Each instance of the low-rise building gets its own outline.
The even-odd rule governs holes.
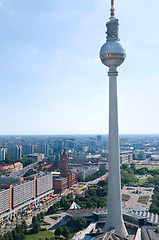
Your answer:
[[[55,177],[53,180],[53,188],[56,193],[62,192],[62,191],[68,187],[68,182],[67,177]]]
[[[28,154],[23,156],[25,157],[32,158],[36,160],[38,162],[43,160],[44,156],[44,154],[40,153],[41,154],[37,153],[33,153],[35,154]]]
[[[77,170],[78,174],[78,179],[81,181],[85,181],[86,178],[98,171],[99,171],[99,167],[97,166],[87,166],[83,167],[79,167]]]
[[[3,174],[9,174],[20,170],[23,169],[23,164],[19,162],[17,162],[13,164],[0,164],[0,170],[2,173]]]

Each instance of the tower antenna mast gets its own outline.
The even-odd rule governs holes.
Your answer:
[[[111,10],[110,8],[111,13],[111,17],[114,17],[114,10],[115,12],[114,4],[114,0],[111,0]]]

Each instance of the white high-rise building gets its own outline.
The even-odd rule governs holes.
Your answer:
[[[104,227],[104,233],[114,229],[116,234],[122,237],[127,237],[128,235],[123,219],[122,215],[121,198],[121,190],[120,167],[119,143],[118,124],[118,117],[117,94],[117,75],[118,77],[117,67],[121,65],[124,62],[126,55],[125,51],[119,40],[118,35],[118,19],[114,17],[114,0],[111,0],[111,13],[110,20],[106,23],[107,29],[107,36],[106,43],[102,47],[100,51],[100,57],[103,64],[109,68],[108,77],[109,75],[109,143],[108,166],[108,201],[107,218],[106,223]]]
[[[0,151],[0,160],[5,160],[5,152],[6,152],[5,148],[1,148]]]

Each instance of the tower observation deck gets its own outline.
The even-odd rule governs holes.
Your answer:
[[[122,237],[127,237],[128,235],[123,219],[122,215],[121,200],[121,188],[120,169],[119,144],[118,121],[118,115],[117,92],[117,75],[118,77],[117,67],[121,65],[124,61],[126,57],[126,53],[123,47],[120,42],[118,35],[118,25],[119,27],[118,19],[114,15],[114,0],[111,0],[111,15],[109,21],[106,23],[107,31],[106,43],[101,47],[100,54],[100,58],[103,64],[109,68],[108,77],[109,75],[109,142],[108,165],[108,209],[107,220],[103,230],[105,232],[115,229],[116,234]]]

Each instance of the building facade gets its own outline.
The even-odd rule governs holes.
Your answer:
[[[22,146],[19,146],[14,144],[10,144],[8,147],[8,159],[22,159]]]
[[[42,175],[38,175],[35,177],[28,177],[20,179],[20,181],[9,185],[0,185],[0,215],[6,212],[10,212],[11,211],[22,204],[26,204],[31,200],[33,200],[42,195],[53,190],[53,186],[52,175],[50,174],[40,174]]]

